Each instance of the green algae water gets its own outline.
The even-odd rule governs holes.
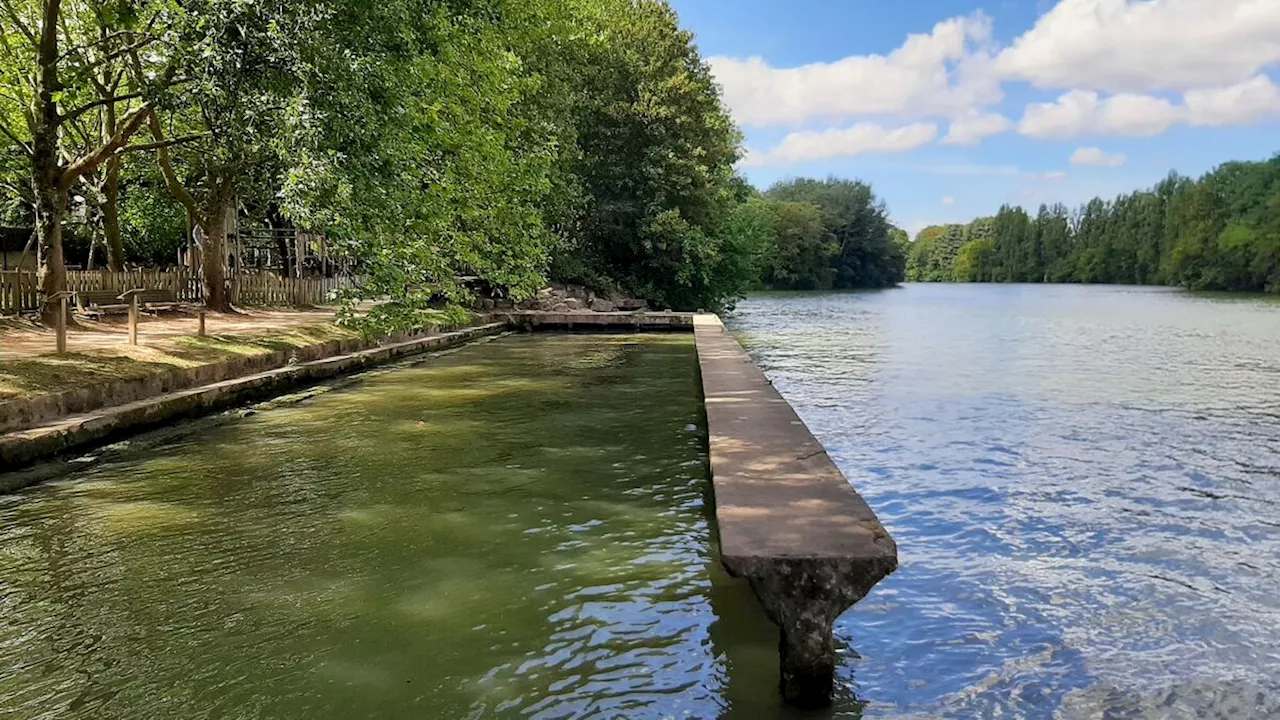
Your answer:
[[[125,451],[29,491],[0,496],[0,718],[255,718],[714,717],[729,713],[735,691],[747,717],[776,705],[773,639],[743,586],[725,579],[713,554],[703,423],[691,335],[513,336],[361,379],[352,385],[224,423],[194,423],[190,432],[143,450]],[[728,681],[732,658],[746,658],[734,672],[737,692]]]

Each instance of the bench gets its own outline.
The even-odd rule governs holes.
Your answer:
[[[130,305],[128,293],[136,294],[139,308],[153,311],[178,308],[184,305],[177,297],[172,289],[140,289],[121,293],[114,291],[80,291],[75,293],[78,311],[82,314],[98,316],[128,311]]]
[[[78,313],[97,316],[127,311],[130,304],[120,298],[120,293],[116,291],[77,291],[75,295],[75,302]]]
[[[185,305],[178,300],[175,292],[170,289],[145,289],[137,293],[139,304],[149,310],[162,310],[173,309]]]

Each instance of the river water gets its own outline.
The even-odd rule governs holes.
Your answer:
[[[759,634],[763,703],[774,702],[769,626],[752,615],[748,590],[725,578],[714,558],[705,504],[708,486],[695,355],[689,335],[514,336],[362,379],[358,384],[226,422],[199,422],[146,447],[117,449],[90,467],[21,493],[0,497],[0,718],[260,718],[715,717],[728,706],[728,657]],[[729,637],[719,618],[736,613],[746,618]]]
[[[895,536],[902,567],[841,619],[837,631],[851,652],[842,674],[871,717],[1180,718],[1280,718],[1280,303],[1273,299],[1194,296],[1166,289],[1057,286],[912,285],[876,293],[758,296],[741,304],[728,323]]]
[[[688,335],[540,336],[507,337],[359,378],[307,399],[180,426],[95,454],[94,461],[36,488],[0,497],[0,718],[785,718],[776,700],[776,634],[741,583],[726,578],[715,558],[695,357]],[[879,718],[1280,718],[1280,303],[1124,287],[914,286],[875,293],[755,296],[727,320],[898,540],[902,567],[837,623],[842,658],[835,716]]]

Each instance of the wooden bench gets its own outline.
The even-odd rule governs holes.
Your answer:
[[[137,294],[139,308],[152,311],[172,309],[184,306],[178,299],[175,292],[170,289],[141,289],[122,293],[111,291],[80,291],[76,293],[76,306],[81,314],[97,316],[127,312],[130,306],[128,293]]]
[[[179,301],[174,291],[170,289],[144,289],[137,293],[139,304],[149,310],[165,310],[181,307],[185,304]]]
[[[97,316],[108,314],[127,312],[130,304],[120,298],[120,293],[116,291],[77,291],[75,295],[75,302],[78,312],[82,314]]]

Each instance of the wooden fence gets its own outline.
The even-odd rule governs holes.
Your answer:
[[[333,302],[336,291],[352,287],[353,281],[350,277],[327,278],[282,278],[269,274],[244,274],[232,279],[231,286],[233,303],[248,306],[320,305]]]
[[[334,302],[336,291],[353,286],[353,278],[282,278],[269,274],[247,273],[229,278],[229,287],[233,304],[247,306],[277,306],[318,305]],[[172,290],[180,302],[198,303],[203,301],[203,291],[199,271],[180,270],[141,270],[120,272],[102,271],[68,271],[68,290],[75,292],[104,291],[122,292],[136,288]],[[0,271],[0,314],[14,314],[39,310],[41,302],[35,271]]]
[[[16,314],[23,311],[34,309],[38,309],[40,300],[38,293],[37,278],[35,272],[12,270],[10,271],[0,271],[0,314]]]
[[[102,271],[68,271],[68,290],[74,292],[109,291],[119,294],[127,290],[141,288],[159,290],[172,290],[179,302],[197,303],[203,300],[203,294],[200,273],[190,270],[181,269],[172,271],[156,270],[136,270],[120,272]]]

